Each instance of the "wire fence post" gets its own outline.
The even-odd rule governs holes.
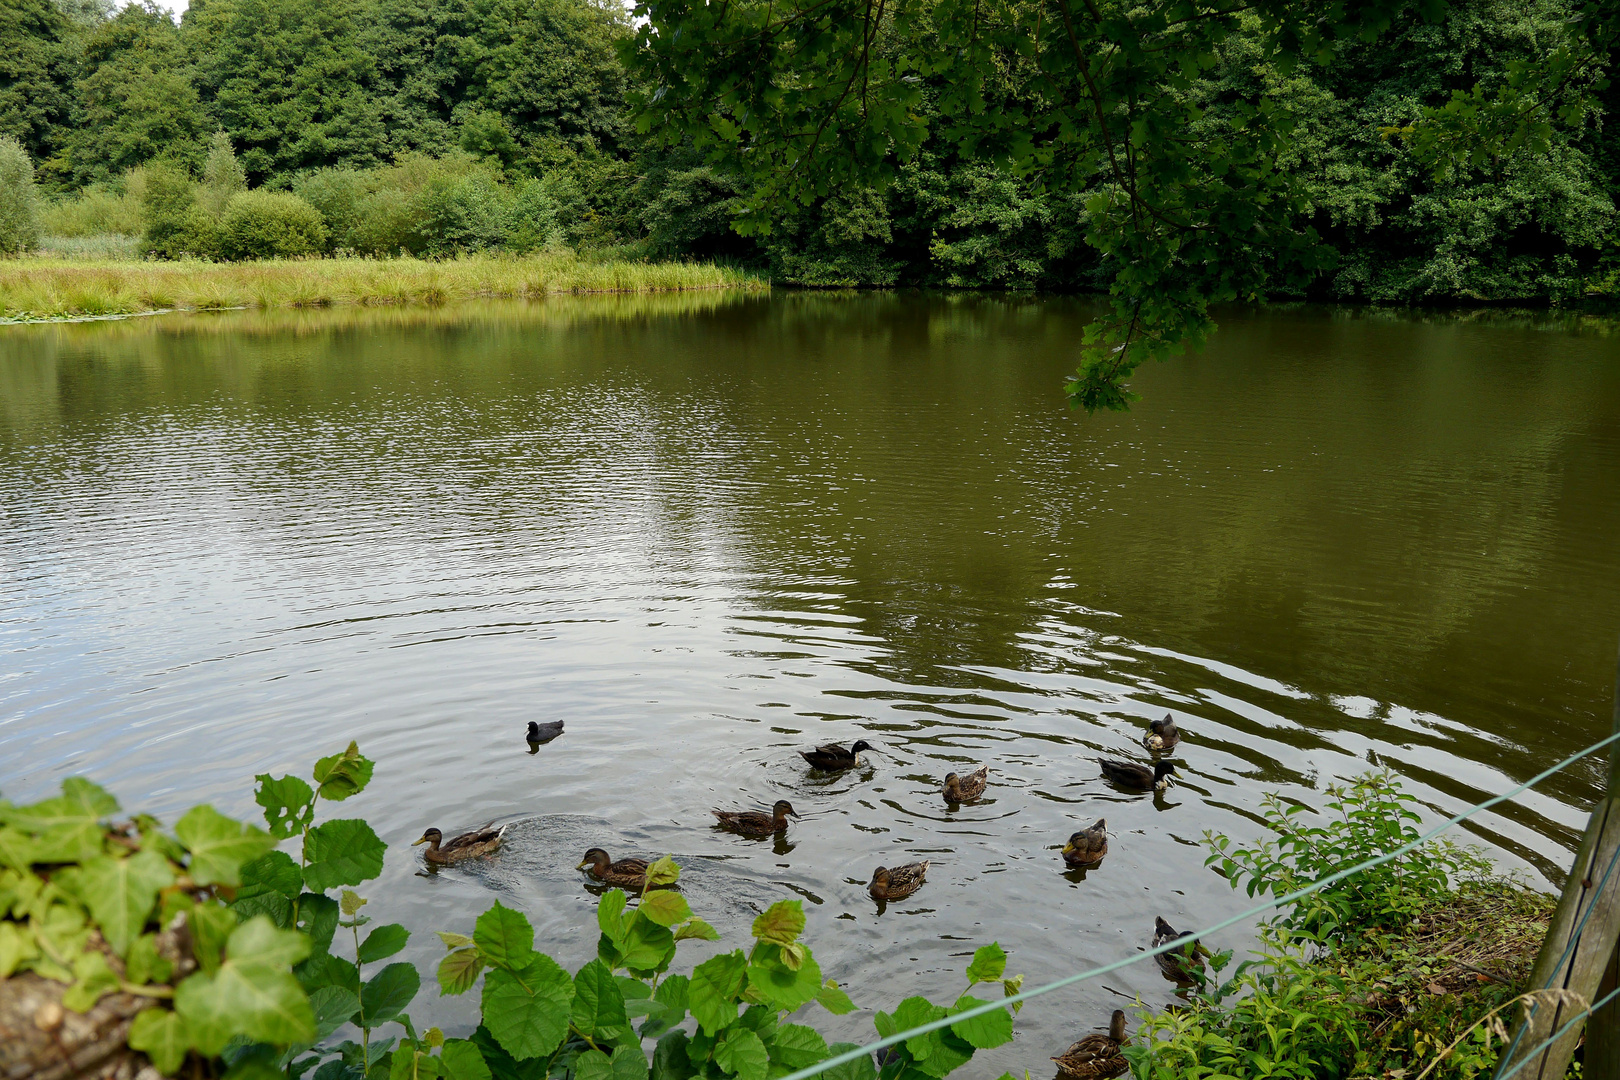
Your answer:
[[[1620,877],[1603,872],[1620,853],[1620,746],[1611,747],[1607,790],[1594,810],[1567,883],[1537,959],[1529,984],[1531,988],[1565,992],[1565,996],[1548,995],[1538,1000],[1518,1026],[1497,1075],[1515,1074],[1517,1080],[1557,1080],[1564,1076],[1580,1038],[1582,1025],[1576,1024],[1556,1039],[1551,1036],[1605,992],[1599,988],[1615,971],[1620,940]],[[1592,1015],[1586,1025],[1587,1043],[1583,1075],[1589,1080],[1620,1080],[1620,1000]],[[1617,664],[1614,732],[1620,735],[1620,668]]]

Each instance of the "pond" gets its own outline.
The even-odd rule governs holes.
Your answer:
[[[251,818],[253,774],[299,771],[354,738],[378,764],[375,782],[341,812],[368,818],[392,848],[369,912],[415,931],[408,954],[429,978],[442,950],[430,930],[465,930],[494,897],[529,912],[541,946],[574,967],[594,952],[594,898],[573,868],[585,848],[682,860],[691,906],[738,944],[754,911],[785,895],[806,900],[809,945],[861,1006],[890,1008],[910,992],[954,999],[972,947],[997,939],[1033,985],[1144,948],[1156,914],[1193,929],[1248,906],[1203,864],[1206,829],[1252,839],[1265,792],[1320,807],[1326,785],[1380,765],[1399,772],[1433,820],[1510,787],[1607,733],[1620,615],[1620,337],[1577,317],[1406,315],[1321,307],[1227,312],[1208,351],[1142,370],[1132,413],[1085,418],[1061,397],[1090,302],[974,296],[709,293],[413,310],[198,315],[0,330],[0,783],[11,800],[38,799],[76,772],[109,786],[126,806],[172,815],[199,800]],[[1473,824],[1469,837],[1546,889],[1559,883],[1602,776],[1591,759]],[[1173,990],[1148,963],[1031,1003],[1014,1041],[972,1072],[1048,1070],[1046,1060],[1125,998],[1163,1005]],[[1138,757],[1148,721],[1170,712],[1185,731],[1179,783],[1159,798],[1122,795],[1099,778],[1098,754]],[[409,840],[493,819],[515,821],[504,853],[486,866],[426,873]],[[753,841],[711,830],[710,807],[765,806],[783,797],[804,814],[781,841]],[[1071,830],[1105,815],[1115,837],[1101,869],[1066,875],[1057,851]],[[865,891],[876,864],[931,859],[923,890],[880,911]],[[860,737],[879,746],[856,771],[811,774],[795,750]],[[951,809],[937,794],[942,774],[979,763],[993,770],[983,802]],[[413,1011],[453,1029],[472,1003],[427,992]],[[528,720],[565,720],[564,735],[531,754],[522,736]],[[870,1036],[865,1013],[813,1021],[832,1036]],[[1243,949],[1251,937],[1233,929],[1210,944]],[[687,942],[683,968],[718,947]]]

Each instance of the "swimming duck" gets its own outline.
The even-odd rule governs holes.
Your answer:
[[[1120,1052],[1120,1047],[1129,1041],[1126,1032],[1126,1016],[1122,1010],[1113,1010],[1108,1034],[1090,1034],[1071,1045],[1064,1054],[1050,1059],[1057,1063],[1060,1074],[1072,1080],[1106,1080],[1123,1075],[1128,1069],[1128,1063]]]
[[[798,751],[813,768],[830,771],[845,770],[854,767],[858,762],[857,755],[864,750],[876,750],[864,740],[856,741],[848,750],[838,744],[825,744],[809,751]]]
[[[787,829],[787,817],[799,817],[787,800],[777,800],[770,814],[760,811],[724,811],[716,809],[712,811],[722,827],[747,835],[759,837],[769,836]]]
[[[498,830],[487,826],[457,836],[445,843],[440,829],[429,827],[412,846],[417,846],[425,843],[429,845],[423,856],[428,862],[443,865],[449,865],[494,852],[499,846],[507,826],[503,826]]]
[[[1177,770],[1172,761],[1158,761],[1151,769],[1136,763],[1105,758],[1098,758],[1104,776],[1118,786],[1132,791],[1145,792],[1151,790],[1164,791],[1169,785],[1169,776]]]
[[[1166,976],[1180,983],[1189,985],[1197,981],[1196,973],[1201,973],[1205,966],[1203,956],[1208,954],[1208,950],[1194,939],[1181,948],[1172,949],[1155,955],[1155,961]],[[1152,946],[1156,947],[1184,938],[1193,939],[1193,932],[1177,932],[1163,917],[1156,917]]]
[[[964,777],[954,772],[946,774],[942,791],[945,801],[955,803],[971,802],[981,797],[987,788],[988,766],[982,766]]]
[[[533,721],[529,721],[526,736],[527,742],[533,746],[547,743],[562,734],[565,722],[558,720],[543,724]]]
[[[906,864],[892,868],[879,867],[874,870],[872,880],[869,886],[869,896],[882,901],[903,899],[915,893],[924,882],[930,862],[924,861],[919,863]]]
[[[1094,866],[1104,858],[1108,850],[1105,819],[1099,819],[1094,825],[1074,832],[1062,850],[1062,858],[1070,867],[1083,867]]]
[[[1150,722],[1150,732],[1143,741],[1150,750],[1159,751],[1167,751],[1172,749],[1180,742],[1181,734],[1172,716],[1168,715],[1162,720],[1154,720]]]
[[[646,887],[646,873],[649,865],[646,860],[629,858],[613,862],[602,848],[594,847],[586,851],[576,869],[586,869],[596,879],[610,885],[641,891]]]

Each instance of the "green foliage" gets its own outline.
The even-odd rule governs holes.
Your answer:
[[[144,242],[148,251],[162,258],[202,257],[212,259],[219,251],[218,223],[197,204],[196,185],[188,173],[177,165],[161,161],[148,166],[144,171],[142,206],[145,228]]]
[[[37,244],[39,235],[39,200],[32,162],[22,144],[13,136],[0,136],[0,254],[15,254],[32,249]]]
[[[72,109],[72,86],[77,55],[74,26],[54,0],[0,0],[0,136],[18,140],[36,161],[48,157]]]
[[[203,182],[200,201],[207,212],[217,217],[223,214],[232,198],[246,189],[246,175],[235,155],[229,135],[223,131],[217,131],[211,139],[203,171]]]
[[[259,259],[296,257],[320,254],[325,248],[327,237],[325,225],[318,211],[304,200],[290,193],[256,190],[238,193],[229,200],[220,225],[220,250],[225,257],[235,259]],[[323,797],[332,798],[329,782],[321,784]]]

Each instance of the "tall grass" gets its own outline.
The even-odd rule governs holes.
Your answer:
[[[657,292],[693,289],[768,289],[768,283],[756,275],[710,264],[594,261],[566,253],[546,253],[527,257],[477,256],[439,262],[413,259],[308,259],[219,264],[199,261],[127,262],[40,258],[0,261],[0,318],[50,318],[129,313],[176,308],[198,310],[243,307],[261,309],[322,307],[331,305],[440,304],[479,298],[537,298],[556,294]]]

